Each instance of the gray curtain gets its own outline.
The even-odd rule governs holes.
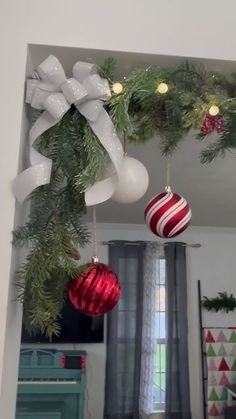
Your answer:
[[[117,273],[122,285],[122,294],[118,305],[108,314],[107,323],[107,357],[106,380],[105,405],[105,419],[139,419],[139,395],[141,363],[142,331],[143,297],[143,254],[145,247],[145,242],[128,242],[118,241],[109,243],[109,264],[113,270]]]
[[[186,247],[184,243],[175,243],[167,243],[165,247],[166,269],[166,275],[167,299],[166,303],[167,309],[167,337],[166,368],[167,372],[166,381],[166,406],[165,419],[191,419],[190,404],[189,379],[188,352],[188,334],[187,311],[187,292],[186,269]]]

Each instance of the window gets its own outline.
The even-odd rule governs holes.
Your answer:
[[[166,274],[165,263],[165,258],[161,258],[157,260],[157,272],[158,272],[155,290],[156,295],[155,302],[155,333],[156,347],[154,363],[153,397],[153,411],[165,411],[165,402],[166,380],[166,321],[165,286],[165,278]]]

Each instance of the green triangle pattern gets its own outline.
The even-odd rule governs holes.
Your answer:
[[[234,343],[236,343],[236,335],[235,331],[233,331],[230,337],[230,338],[229,342]]]
[[[231,368],[231,371],[236,371],[236,359],[235,359]]]
[[[207,355],[208,357],[212,357],[216,356],[216,354],[211,344],[210,344],[207,351]]]
[[[224,346],[223,345],[222,343],[221,345],[218,352],[218,356],[226,356],[227,354],[227,353]]]
[[[208,400],[211,401],[219,401],[219,398],[214,388],[213,388],[209,396]]]
[[[220,399],[222,401],[228,400],[227,399],[228,396],[226,388],[223,388]]]

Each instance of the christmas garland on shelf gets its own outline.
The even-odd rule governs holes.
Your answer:
[[[203,298],[202,304],[204,308],[208,310],[209,311],[213,311],[217,312],[219,311],[223,311],[227,313],[231,311],[234,311],[236,307],[236,299],[233,295],[232,292],[229,296],[226,292],[219,292],[217,296],[213,298],[209,298],[205,296]]]
[[[86,104],[81,104],[78,109],[77,103],[71,100],[56,124],[47,117],[48,129],[40,131],[33,148],[37,150],[36,160],[41,168],[40,158],[45,158],[44,162],[47,166],[49,182],[43,181],[40,187],[34,188],[29,196],[31,207],[29,218],[25,225],[19,227],[14,233],[13,244],[18,247],[27,246],[30,250],[17,275],[17,283],[19,287],[19,298],[24,304],[24,323],[30,333],[42,332],[51,337],[60,332],[58,321],[66,295],[69,281],[79,275],[85,268],[78,263],[80,257],[78,249],[89,242],[90,236],[82,218],[86,211],[85,192],[103,177],[107,164],[109,149],[100,138],[101,127],[96,128],[94,120],[89,120]],[[102,103],[106,118],[109,117],[116,133],[130,143],[138,143],[145,142],[154,137],[158,138],[163,155],[167,156],[172,155],[188,131],[195,129],[197,139],[202,140],[214,131],[218,134],[218,139],[206,146],[201,153],[202,163],[213,161],[218,155],[224,156],[225,151],[236,146],[236,76],[228,80],[220,74],[206,72],[202,67],[197,67],[190,63],[182,64],[176,68],[158,68],[152,67],[135,71],[121,81],[114,80],[115,62],[110,57],[98,71],[98,77],[91,72],[91,80],[96,82],[95,90],[105,81],[111,92],[101,98],[95,94],[90,103],[94,112]],[[44,77],[40,93],[51,92],[52,87]],[[63,91],[68,96],[67,88],[70,84],[73,94],[78,93],[71,78]],[[34,100],[30,91],[28,101],[33,108],[42,109]],[[48,63],[36,74],[40,78]],[[34,90],[38,87],[39,80],[33,80]],[[83,86],[85,90],[89,87],[86,78]],[[21,189],[16,181],[16,193]],[[51,106],[50,100],[46,102],[47,109]],[[35,155],[32,155],[31,163],[35,161]],[[116,162],[115,158],[113,162],[117,169]]]

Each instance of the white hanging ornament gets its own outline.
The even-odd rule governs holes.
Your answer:
[[[120,168],[119,175],[115,191],[112,197],[113,200],[119,203],[129,204],[137,201],[144,195],[147,190],[149,183],[149,176],[147,170],[143,164],[138,160],[128,156],[124,156],[123,161]]]

